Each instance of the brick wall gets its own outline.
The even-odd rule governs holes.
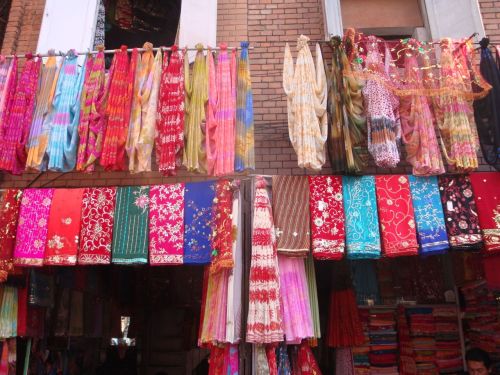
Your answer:
[[[226,42],[232,46],[243,40],[249,40],[254,49],[250,54],[254,95],[256,150],[257,173],[268,174],[306,174],[304,170],[297,168],[297,159],[288,137],[285,95],[282,88],[282,70],[284,45],[288,40],[294,54],[297,35],[306,34],[313,40],[322,40],[324,36],[324,24],[322,0],[302,1],[290,0],[218,0],[218,42]],[[0,186],[6,187],[45,186],[49,187],[78,186],[127,185],[150,184],[205,179],[206,176],[190,175],[182,171],[175,177],[164,177],[156,171],[133,176],[126,172],[106,172],[99,169],[93,174],[71,173],[45,173],[41,174],[27,173],[21,176],[0,175]],[[4,43],[2,47],[2,53],[33,51],[36,47],[43,12],[44,0],[13,0]],[[485,27],[493,42],[500,43],[500,1],[480,1]],[[410,172],[411,169],[404,165],[390,172],[403,173]],[[370,166],[366,173],[382,173],[386,171]],[[324,57],[328,60],[328,47],[323,46]],[[328,164],[321,173],[329,173]],[[486,165],[481,169],[489,169]]]

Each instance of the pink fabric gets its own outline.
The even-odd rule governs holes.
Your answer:
[[[183,182],[177,184],[150,186],[150,198],[149,219],[150,223],[149,244],[150,265],[183,264],[184,226],[184,196],[185,186]]]
[[[23,194],[17,231],[16,242],[16,246],[14,252],[14,264],[20,266],[42,266],[47,238],[48,226],[48,220],[54,189],[26,189]]]

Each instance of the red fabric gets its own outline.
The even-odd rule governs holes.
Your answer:
[[[0,375],[8,375],[9,366],[8,361],[9,350],[7,340],[4,340],[2,344],[2,350],[0,360]]]
[[[18,219],[22,191],[15,189],[9,189],[2,192],[0,198],[0,278],[0,282],[6,282],[8,275],[13,269],[13,253],[15,244]]]
[[[344,256],[345,248],[345,235],[344,212],[342,188],[342,176],[309,176],[309,204],[311,217],[312,249],[313,255],[316,259],[331,260],[339,260]]]
[[[479,223],[483,233],[483,238],[485,249],[488,253],[500,252],[500,192],[497,187],[500,187],[500,172],[489,173],[474,173],[470,175],[470,179],[475,198]]]
[[[82,205],[80,241],[80,248],[78,256],[78,264],[109,264],[111,259],[111,247],[113,234],[114,214],[116,191],[116,187],[107,187],[103,188],[86,188],[83,194]]]
[[[266,345],[266,356],[268,364],[269,370],[269,374],[272,375],[278,375],[277,361],[276,354],[276,345],[274,344],[268,344],[270,345]]]
[[[23,337],[27,336],[27,329],[28,307],[28,287],[19,287],[18,290],[18,311],[17,328],[17,332],[18,336]]]
[[[76,265],[79,242],[82,201],[84,189],[81,189],[55,189],[50,210],[48,225],[47,246],[46,244],[44,264],[51,265]]]
[[[328,328],[328,346],[337,348],[340,347],[347,347],[360,346],[365,343],[365,338],[359,314],[355,296],[353,290],[347,289],[339,291],[332,291],[330,298],[330,306]]]
[[[225,347],[211,346],[209,364],[209,375],[217,375],[224,374],[225,352]]]
[[[320,369],[309,345],[304,341],[300,346],[298,352],[298,361],[299,375],[320,375],[322,374]]]
[[[497,290],[500,290],[500,255],[493,255],[495,256],[484,257],[483,261],[485,276],[487,283],[489,288]]]
[[[381,175],[375,177],[379,221],[381,228],[381,235],[383,252],[385,256],[392,257],[418,255],[418,245],[414,213],[409,182],[408,177],[403,175]]]
[[[234,264],[233,261],[232,250],[233,232],[231,214],[232,213],[233,193],[230,180],[221,180],[217,182],[215,204],[212,206],[214,211],[213,216],[214,220],[212,238],[212,262],[210,268],[210,273],[216,273],[224,269],[232,268]]]

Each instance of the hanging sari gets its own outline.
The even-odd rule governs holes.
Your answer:
[[[370,300],[379,305],[381,300],[378,285],[378,277],[376,266],[376,261],[360,259],[350,262],[352,278],[352,282],[356,295],[357,305],[368,305]]]
[[[175,44],[170,52],[170,61],[165,54],[163,64],[159,96],[157,120],[157,128],[155,144],[156,146],[156,159],[158,166],[160,172],[166,174],[174,174],[177,166],[177,161],[178,155],[184,144],[184,100],[185,96],[183,67],[184,63],[184,57]]]
[[[298,367],[301,375],[322,375],[321,371],[312,351],[307,342],[303,342],[299,347],[298,352]],[[341,374],[346,375],[345,372]]]
[[[13,271],[13,255],[16,238],[16,233],[22,193],[22,190],[12,189],[8,189],[1,192],[0,199],[0,279],[0,283],[7,281],[8,274]]]
[[[350,288],[345,290],[333,291],[330,295],[330,301],[328,325],[328,346],[336,348],[359,346],[365,344],[365,337],[363,332],[363,328],[361,323],[354,293]]]
[[[283,332],[282,317],[280,309],[280,283],[272,211],[265,180],[260,176],[256,179],[253,217],[252,240],[252,250],[249,281],[249,300],[246,341],[250,343],[273,343],[283,341]]]
[[[10,94],[8,91],[9,87],[9,83],[11,79],[11,74],[15,59],[8,59],[4,56],[0,56],[0,120],[5,108],[5,103]]]
[[[184,227],[184,200],[185,186],[183,182],[178,184],[160,185],[154,185],[150,187],[149,230],[149,263],[152,265],[174,265],[183,263]]]
[[[206,294],[204,308],[203,320],[200,329],[199,345],[211,343],[220,343],[225,342],[226,334],[227,313],[228,293],[227,295],[228,279],[230,270],[224,269],[216,273],[210,273],[206,279],[207,284],[206,289]]]
[[[329,260],[339,260],[344,256],[345,248],[345,240],[344,213],[342,189],[342,177],[338,176],[309,176],[309,194],[310,220],[312,240],[312,253],[316,259]]]
[[[253,103],[252,83],[250,71],[249,52],[248,53],[249,42],[245,41],[240,43],[241,51],[238,61],[237,74],[237,96],[236,119],[236,138],[235,151],[236,155],[234,168],[236,172],[242,172],[246,170],[255,170],[254,140],[254,126]]]
[[[439,176],[439,187],[443,209],[446,221],[446,226],[451,250],[480,250],[483,246],[483,241],[477,213],[476,203],[469,176],[464,175],[458,175],[454,176]]]
[[[470,179],[476,200],[477,209],[477,213],[482,231],[485,249],[487,253],[500,252],[500,194],[498,194],[497,189],[500,185],[500,173],[475,173],[470,175]]]
[[[43,266],[43,261],[47,238],[48,224],[49,215],[54,189],[25,189],[22,197],[16,239],[16,246],[14,252],[14,264],[20,266]]]
[[[407,176],[401,175],[379,175],[375,177],[378,211],[381,230],[381,235],[383,252],[385,256],[390,257],[417,255],[418,251],[418,245],[415,224],[414,210],[411,198],[410,187]]]
[[[409,175],[409,178],[418,236],[421,254],[432,254],[441,253],[449,248],[448,236],[446,230],[445,218],[443,213],[443,209],[439,193],[439,189],[437,177],[417,177]]]
[[[49,214],[48,225],[47,244],[44,257],[44,264],[51,265],[74,265],[76,264],[79,245],[81,213],[82,209],[82,201],[84,189],[55,189]]]
[[[282,254],[301,257],[307,255],[310,249],[309,218],[309,190],[308,181],[305,176],[273,176],[272,195],[272,202],[274,219],[277,241],[277,251]]]
[[[148,262],[148,230],[149,208],[149,186],[137,186],[133,187],[117,187],[116,200],[114,219],[114,225],[118,230],[113,231],[112,256],[112,263],[119,264],[142,264]]]
[[[287,347],[284,343],[283,343],[279,345],[278,350],[278,375],[292,375],[292,371],[289,358],[288,356]]]
[[[344,207],[346,214],[345,221],[346,241],[347,255],[349,259],[376,259],[380,257],[381,246],[375,188],[375,180],[373,176],[354,177],[348,176],[342,176]]]
[[[337,348],[335,351],[335,364],[336,368],[335,373],[337,374],[350,375],[354,375],[355,373],[354,367],[353,358],[352,348]]]
[[[208,264],[211,258],[212,248],[210,238],[213,219],[213,202],[215,197],[216,181],[205,181],[194,183],[186,183],[185,188],[184,231],[184,264]]]
[[[116,187],[104,187],[102,188],[86,188],[83,195],[82,204],[80,241],[80,247],[78,257],[78,264],[83,265],[109,264],[111,259],[111,249],[113,233]]]
[[[1,86],[0,107],[0,125],[0,129],[4,129],[3,128],[5,124],[8,119],[9,112],[11,108],[13,100],[16,90],[16,86],[18,78],[18,59],[19,58],[15,57],[11,60],[6,59],[6,61],[11,61],[7,68],[6,63],[2,64],[1,70],[2,74]],[[3,78],[5,73],[5,82]],[[8,71],[5,71],[6,67]]]
[[[319,309],[318,294],[314,261],[312,254],[309,254],[305,260],[305,264],[309,296],[311,311],[311,315],[313,323],[314,333],[313,339],[317,339],[321,338],[320,321]]]
[[[2,296],[0,308],[0,338],[8,338],[17,336],[18,303],[18,291],[16,287],[8,286],[4,286]]]
[[[210,267],[210,273],[215,273],[225,269],[230,269],[234,266],[232,253],[233,241],[232,213],[233,201],[233,191],[231,185],[231,181],[227,180],[219,180],[217,183],[212,216],[213,214],[212,232],[211,236],[212,244],[212,259]]]

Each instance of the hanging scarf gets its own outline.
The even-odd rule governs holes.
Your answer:
[[[368,143],[368,149],[374,160],[376,165],[383,168],[392,168],[396,167],[400,160],[398,145],[401,137],[401,125],[399,119],[399,100],[379,80],[369,79],[362,90],[365,102],[367,115]],[[384,44],[386,62],[385,67],[381,58],[378,46],[379,42],[375,36],[369,36],[367,43],[368,50],[366,60],[366,65],[369,70],[380,74],[383,80],[389,80],[387,60],[391,58],[389,48]]]
[[[47,244],[45,251],[45,255],[44,264],[51,265],[76,265],[79,243],[80,225],[82,206],[82,200],[84,189],[55,189],[50,210],[48,223]]]
[[[184,228],[184,196],[185,186],[183,182],[178,184],[160,185],[155,185],[150,187],[149,232],[149,261],[151,265],[183,264]]]
[[[13,271],[13,255],[16,238],[16,232],[20,207],[22,191],[15,189],[8,189],[0,192],[0,248],[0,283],[7,281],[8,274]]]
[[[449,248],[448,236],[446,232],[446,228],[445,219],[441,202],[437,177],[417,177],[409,175],[413,205],[417,227],[417,233],[422,254],[430,254],[441,253]]]
[[[383,251],[385,256],[390,257],[417,255],[418,251],[418,245],[415,226],[415,220],[409,182],[407,177],[403,175],[377,175],[375,179],[379,219],[381,228],[381,235]]]
[[[184,130],[185,144],[185,148],[183,156],[183,164],[189,172],[204,172],[206,168],[205,163],[205,136],[204,132],[206,115],[205,114],[205,105],[208,99],[208,73],[207,60],[203,53],[203,45],[196,44],[197,51],[192,72],[192,79],[190,76],[189,59],[184,56],[184,78],[186,99],[185,97],[186,108],[185,112],[186,120]]]
[[[90,265],[103,264],[109,264],[111,257],[111,250],[114,220],[115,201],[116,191],[116,187],[105,187],[101,188],[86,188],[83,195],[82,204],[80,241],[80,247],[78,257],[78,264],[86,264]]]
[[[156,141],[156,159],[160,172],[167,174],[173,174],[176,170],[178,154],[183,147],[184,133],[184,100],[185,96],[183,67],[184,63],[184,57],[175,44],[171,49],[170,60],[165,56],[163,64],[158,106]]]
[[[5,108],[5,103],[10,94],[7,90],[9,89],[9,84],[11,77],[12,68],[16,59],[8,59],[4,56],[0,56],[0,120]]]
[[[252,345],[252,368],[254,369],[255,375],[270,375],[270,371],[268,361],[266,355],[266,349],[264,345]]]
[[[15,57],[11,60],[5,60],[7,61],[11,61],[5,76],[5,81],[1,80],[1,84],[0,107],[0,128],[2,132],[9,115],[13,100],[16,90],[17,79],[18,73],[18,59],[19,58]],[[6,66],[4,62],[1,69],[2,73],[1,78],[3,76]]]
[[[407,155],[407,161],[413,166],[413,175],[432,175],[443,174],[445,171],[434,127],[434,119],[428,99],[422,95],[411,95],[401,97],[400,104],[401,123],[403,132],[403,139]],[[406,88],[410,90],[423,88],[423,77],[418,64],[415,50],[421,46],[418,41],[412,39],[407,43],[415,49],[409,49],[405,55],[405,74]]]
[[[236,120],[236,131],[235,150],[236,156],[234,168],[236,172],[242,172],[246,170],[255,170],[254,139],[254,126],[253,103],[252,80],[251,80],[249,56],[248,49],[250,43],[245,41],[240,43],[241,49],[240,56],[238,60],[237,71],[237,97]]]
[[[273,218],[270,199],[266,187],[266,181],[261,177],[257,177],[255,184],[252,237],[252,250],[249,281],[249,300],[246,341],[250,343],[275,343],[283,340],[283,330],[280,306],[280,289],[278,263],[275,240]]]
[[[304,256],[309,252],[310,246],[309,219],[309,189],[307,177],[301,176],[273,176],[273,181],[272,189],[274,221],[276,230],[277,244],[277,249],[279,253],[291,256]]]
[[[340,37],[334,37],[329,41],[333,51],[331,70],[329,77],[328,96],[329,127],[328,132],[328,148],[330,163],[334,172],[360,173],[365,165],[361,145],[366,140],[366,119],[363,114],[364,112],[361,81],[351,75],[352,71],[351,63],[348,58]],[[346,32],[345,44],[352,46],[351,39]]]
[[[129,62],[129,60],[126,46],[122,46],[120,50],[116,50],[109,75],[110,84],[108,98],[106,106],[106,113],[107,121],[103,147],[100,163],[106,170],[125,170],[125,148],[130,117],[131,106],[134,84],[134,78],[138,57],[138,51],[134,48]]]
[[[478,146],[478,141],[476,131],[472,128],[476,126],[474,122],[471,123],[471,109],[465,98],[459,94],[451,94],[445,93],[436,100],[437,106],[436,118],[441,136],[441,141],[443,152],[448,163],[461,173],[475,170],[478,166],[477,152]],[[455,64],[454,53],[454,48],[450,39],[443,39],[441,43],[441,77],[440,82],[441,88],[450,87],[458,91],[467,91],[466,85],[460,72]]]
[[[87,57],[86,76],[81,97],[81,113],[80,122],[78,127],[79,139],[79,144],[76,167],[77,171],[84,171],[91,172],[95,170],[95,163],[101,154],[105,129],[105,106],[110,80],[106,84],[104,48],[102,45],[98,47],[98,52],[95,57]]]
[[[10,286],[4,286],[3,289],[1,304],[0,309],[0,338],[8,338],[17,336],[17,329],[18,307],[18,293],[17,288]]]
[[[343,257],[345,250],[345,238],[344,215],[342,188],[342,177],[338,176],[309,176],[309,200],[312,241],[312,250],[313,254],[316,259],[331,260],[338,260]]]
[[[289,358],[288,356],[287,347],[284,343],[279,345],[278,350],[278,375],[292,375],[292,371]]]
[[[154,140],[156,117],[156,112],[161,75],[162,57],[161,49],[160,48],[153,59],[152,47],[154,46],[150,43],[145,43],[143,48],[146,50],[138,61],[134,90],[134,95],[132,103],[132,113],[130,123],[127,146],[127,152],[129,156],[129,169],[132,173],[148,171],[151,171],[151,156]]]
[[[345,219],[346,245],[349,259],[375,259],[379,258],[381,249],[378,216],[376,201],[375,184],[375,180],[373,176],[354,177],[344,176],[342,178],[344,203],[344,211],[347,213]]]
[[[38,78],[41,65],[41,58],[35,59],[30,55],[25,64],[24,69],[16,87],[14,78],[8,89],[14,91],[10,101],[5,108],[5,117],[0,125],[0,169],[15,174],[19,174],[24,170],[27,157],[25,147],[28,137],[33,115],[37,90]],[[17,59],[12,63],[15,64],[11,74],[17,74]]]
[[[481,54],[480,69],[481,73],[492,88],[489,94],[485,98],[474,101],[475,119],[478,129],[479,137],[483,155],[487,163],[493,166],[500,171],[500,115],[499,111],[500,105],[500,70],[498,64],[498,54],[496,54],[496,61],[489,48],[489,39],[485,38],[480,42],[481,48]]]
[[[320,321],[319,308],[318,295],[318,291],[316,281],[316,276],[313,256],[310,253],[305,260],[305,264],[309,296],[311,311],[311,315],[313,323],[314,333],[313,338],[317,340],[317,339],[321,338]]]
[[[283,74],[283,86],[287,97],[288,119],[289,136],[294,149],[297,155],[299,167],[314,170],[320,170],[325,162],[325,145],[327,138],[327,115],[326,111],[327,101],[327,87],[326,76],[320,46],[316,43],[316,67],[308,45],[309,38],[302,35],[298,38],[297,45],[298,52],[295,69],[289,45],[286,43]]]
[[[219,180],[216,186],[216,190],[213,208],[213,218],[211,239],[212,241],[212,259],[210,267],[210,272],[215,273],[225,269],[230,269],[234,266],[232,253],[233,241],[233,228],[231,219],[233,203],[233,193],[230,180]]]
[[[208,174],[219,176],[234,173],[235,153],[235,126],[236,104],[236,49],[232,50],[231,57],[228,56],[227,45],[223,43],[220,46],[216,73],[213,62],[213,59],[209,53],[209,105],[210,109],[207,124],[206,148],[207,152],[207,166]]]
[[[14,264],[21,266],[43,266],[44,253],[47,239],[48,220],[54,189],[26,189],[23,193],[20,210],[16,239],[16,244],[14,252]]]
[[[265,349],[266,353],[266,356],[269,368],[269,374],[272,375],[277,375],[278,368],[277,367],[276,349],[276,345],[274,344],[268,344]]]
[[[483,243],[474,196],[469,176],[464,175],[458,176],[439,176],[439,187],[443,209],[446,221],[446,226],[451,250],[465,250],[482,249]]]
[[[479,218],[479,223],[482,231],[485,249],[489,253],[500,252],[500,194],[497,193],[497,187],[500,186],[500,173],[475,173],[470,175],[470,179],[476,200],[477,208],[477,214]]]
[[[137,186],[133,187],[117,187],[116,200],[114,219],[114,226],[120,230],[113,230],[112,257],[112,262],[118,264],[140,264],[147,263],[148,259],[148,229],[149,207],[149,186]]]
[[[55,56],[50,54],[42,69],[37,98],[36,105],[27,146],[28,151],[27,156],[26,169],[42,170],[44,156],[46,152],[49,140],[49,133],[47,127],[42,127],[52,105],[52,100],[57,82],[59,71],[57,61]]]
[[[354,367],[353,358],[352,348],[339,348],[335,350],[335,363],[336,369],[335,373],[337,374],[350,375],[354,375],[355,373]]]
[[[380,304],[380,297],[378,287],[378,278],[376,266],[376,261],[361,259],[359,260],[355,260],[351,262],[351,271],[353,282],[353,286],[356,294],[356,298],[358,305],[367,305],[371,299],[376,304]]]
[[[80,95],[85,75],[85,69],[78,69],[78,57],[72,50],[66,57],[65,57],[57,83],[50,113],[45,122],[44,127],[48,128],[49,138],[46,152],[48,159],[48,169],[53,171],[66,172],[73,170],[76,164],[76,157],[78,142],[78,134],[77,127],[79,122],[80,112]]]
[[[215,191],[216,185],[214,181],[205,181],[196,183],[186,183],[185,188],[184,243],[184,264],[208,264],[210,261],[212,250],[210,238],[211,231],[211,227],[213,220],[213,203],[215,196]]]
[[[345,290],[333,291],[330,295],[330,306],[329,311],[328,346],[336,348],[359,346],[364,344],[365,340],[354,293],[350,288]]]
[[[320,369],[309,345],[305,341],[299,346],[298,353],[298,367],[301,375],[320,375],[322,374]],[[346,373],[342,373],[343,375]]]
[[[311,313],[311,309],[306,275],[305,271],[304,260],[300,258],[293,258],[282,255],[278,256],[280,284],[281,307],[284,333],[286,342],[290,344],[299,344],[304,339],[310,338],[314,336],[314,330]]]

